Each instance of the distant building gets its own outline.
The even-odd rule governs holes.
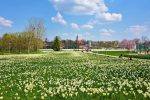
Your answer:
[[[66,49],[95,49],[110,48],[117,48],[118,47],[118,43],[120,42],[116,41],[106,41],[108,42],[100,41],[93,41],[79,40],[78,34],[76,37],[76,40],[67,40],[69,39],[65,40],[62,40],[61,43],[61,48]],[[50,41],[49,43],[48,39],[45,39],[43,48],[46,49],[51,49],[53,44],[53,41]]]
[[[47,38],[46,38],[44,42],[43,41],[44,46],[43,44],[43,49],[51,49],[53,44],[53,42],[49,42]]]

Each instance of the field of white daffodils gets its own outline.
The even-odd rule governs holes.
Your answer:
[[[55,53],[51,51],[50,53],[42,54],[20,55],[0,55],[0,100],[13,100],[17,99],[24,100],[39,100],[43,99],[48,100],[103,100],[150,100],[150,60],[141,60],[135,59],[131,61],[127,59],[123,59],[107,57],[103,56],[84,53],[78,52],[59,52]]]

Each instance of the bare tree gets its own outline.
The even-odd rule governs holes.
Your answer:
[[[42,43],[41,42],[43,36],[46,30],[46,28],[45,28],[43,20],[36,18],[31,18],[28,23],[28,24],[26,28],[26,31],[29,33],[26,34],[28,38],[28,52],[30,52],[30,47],[31,49],[32,45],[34,46],[34,50],[37,51],[40,47]]]

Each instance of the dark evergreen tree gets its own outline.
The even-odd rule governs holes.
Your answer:
[[[61,47],[61,42],[59,37],[57,35],[54,40],[53,46],[53,50],[56,51],[60,51]]]

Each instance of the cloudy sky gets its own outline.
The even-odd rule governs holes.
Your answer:
[[[29,19],[34,17],[38,18],[42,18],[44,20],[47,31],[44,36],[47,37],[51,40],[57,35],[61,36],[61,38],[66,39],[75,39],[77,34],[79,35],[80,39],[93,40],[120,40],[125,38],[129,39],[138,38],[142,36],[146,36],[150,38],[150,0],[0,0],[0,36],[5,33],[8,32],[13,32],[24,31],[24,27],[26,26]]]

